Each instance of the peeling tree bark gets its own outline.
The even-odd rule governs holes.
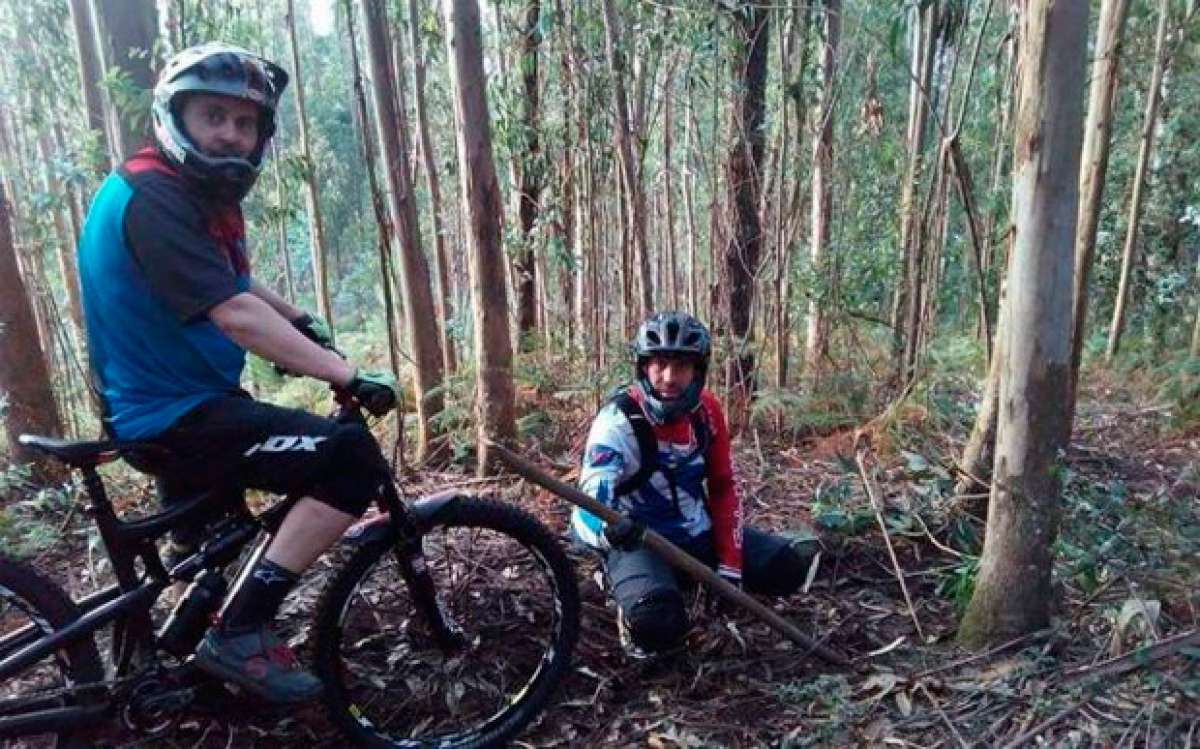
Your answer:
[[[1002,355],[996,457],[986,536],[974,593],[959,630],[959,642],[974,648],[1027,633],[1048,625],[1052,599],[1051,582],[1052,549],[1059,523],[1059,453],[1066,445],[1070,430],[1067,409],[1061,407],[1070,396],[1071,300],[1074,243],[1077,215],[1088,0],[1029,0],[1022,17],[1020,64],[1023,71],[1018,104],[1012,210],[1015,231]]]

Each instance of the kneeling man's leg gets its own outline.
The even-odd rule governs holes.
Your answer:
[[[814,533],[804,530],[784,535],[770,533],[752,528],[745,528],[743,537],[744,583],[748,591],[765,595],[778,596],[790,595],[800,588],[803,583],[812,560],[819,549],[819,543]]]
[[[664,651],[678,646],[686,633],[688,626],[683,597],[673,571],[668,564],[649,549],[641,548],[631,551],[613,550],[609,552],[605,564],[610,586],[629,638],[637,648],[651,653]]]

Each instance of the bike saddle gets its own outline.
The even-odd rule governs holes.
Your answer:
[[[21,444],[35,449],[52,456],[76,468],[94,466],[116,459],[120,454],[121,444],[109,440],[97,441],[75,441],[30,434],[22,434],[17,438]]]
[[[141,468],[142,463],[165,464],[171,455],[166,449],[154,444],[134,441],[105,440],[95,441],[75,441],[30,434],[22,434],[17,438],[21,444],[35,449],[52,456],[75,468],[94,467],[123,457],[140,470],[152,473],[158,472]]]

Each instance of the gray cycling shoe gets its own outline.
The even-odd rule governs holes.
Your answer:
[[[323,684],[317,677],[303,669],[291,648],[264,626],[257,630],[241,634],[223,634],[214,629],[207,634],[197,649],[195,663],[202,670],[225,681],[235,684],[268,701],[278,703],[296,703],[309,701],[318,697],[323,691]]]

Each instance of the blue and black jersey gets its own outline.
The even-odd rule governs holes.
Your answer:
[[[153,147],[140,151],[107,178],[95,196],[79,244],[79,268],[93,373],[106,406],[106,429],[120,439],[143,439],[156,436],[189,411],[210,398],[238,390],[246,352],[207,319],[209,309],[250,288],[243,217],[237,205],[214,205],[198,192]]]

